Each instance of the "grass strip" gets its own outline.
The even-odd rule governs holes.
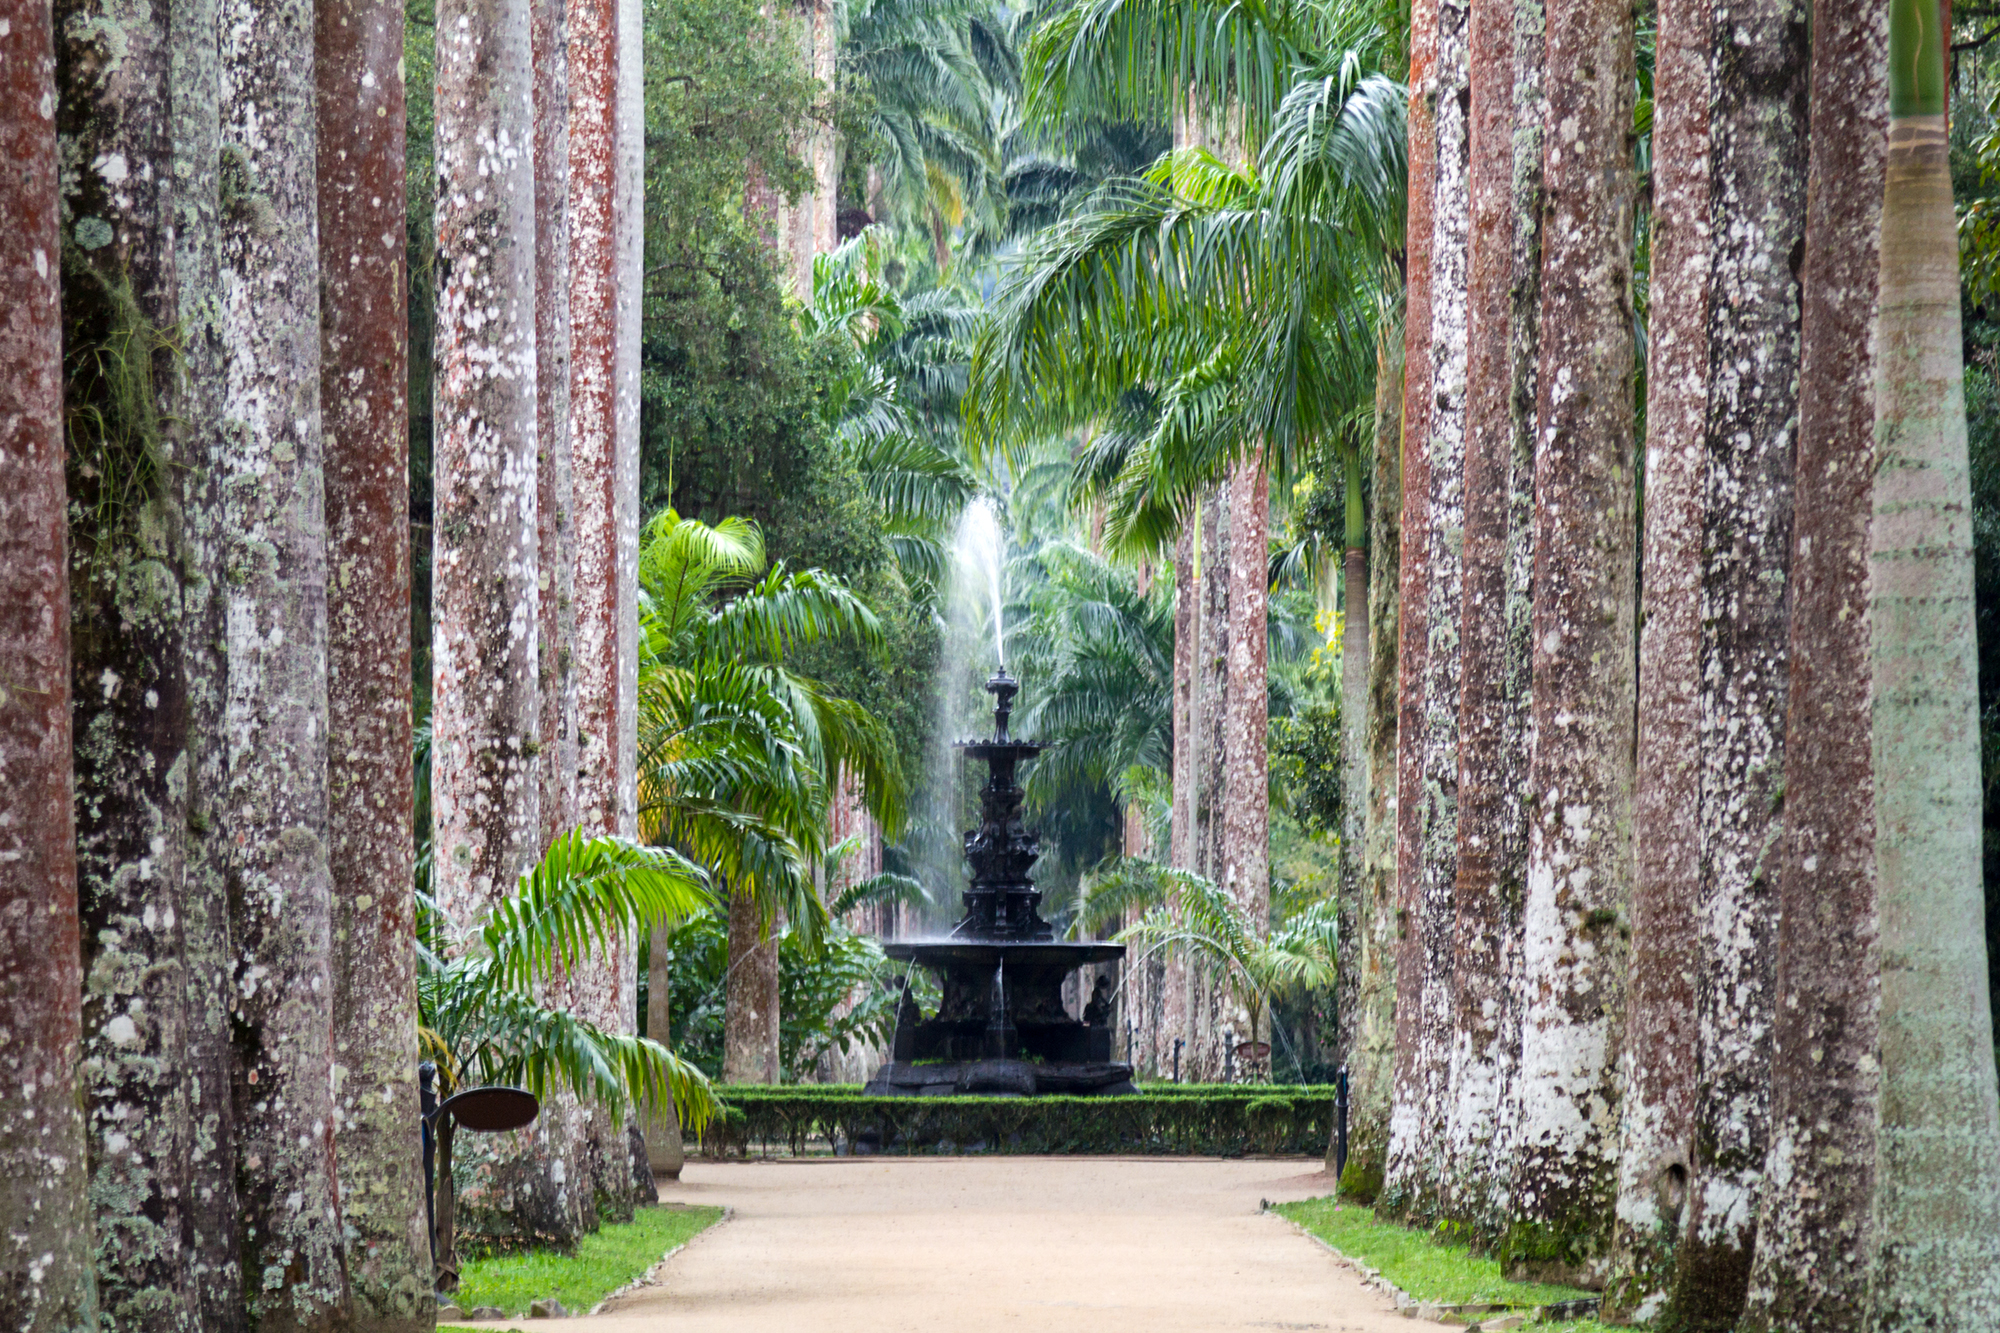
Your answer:
[[[1272,1205],[1272,1211],[1286,1217],[1352,1260],[1378,1270],[1382,1277],[1419,1302],[1458,1305],[1487,1303],[1523,1307],[1534,1307],[1594,1297],[1596,1293],[1554,1284],[1509,1281],[1497,1260],[1475,1254],[1465,1245],[1437,1239],[1428,1231],[1378,1221],[1371,1208],[1327,1198]],[[1569,1330],[1573,1333],[1609,1332],[1609,1327],[1591,1319],[1536,1325],[1539,1330]]]
[[[554,1297],[573,1315],[582,1315],[612,1292],[637,1279],[672,1250],[719,1220],[723,1211],[716,1207],[649,1206],[637,1209],[632,1223],[606,1225],[581,1240],[574,1255],[538,1250],[466,1262],[453,1302],[468,1311],[481,1306],[498,1307],[510,1317],[525,1315],[532,1301]]]

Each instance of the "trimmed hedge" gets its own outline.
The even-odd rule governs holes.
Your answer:
[[[773,1086],[727,1086],[716,1089],[726,1109],[703,1134],[702,1150],[710,1154],[787,1152],[802,1156],[815,1139],[832,1144],[834,1152],[935,1153],[1266,1155],[1323,1155],[1334,1117],[1334,1088],[1322,1086],[1235,1085],[1147,1085],[1138,1095],[1119,1097],[869,1097],[854,1085]]]

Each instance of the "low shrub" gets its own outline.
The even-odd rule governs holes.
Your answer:
[[[870,1097],[851,1084],[720,1088],[716,1090],[730,1113],[717,1119],[702,1144],[704,1152],[806,1153],[814,1142],[825,1142],[836,1152],[935,1153],[1266,1155],[1323,1155],[1331,1132],[1334,1104],[1332,1087],[1163,1085],[1145,1087],[1138,1095],[1118,1097]]]

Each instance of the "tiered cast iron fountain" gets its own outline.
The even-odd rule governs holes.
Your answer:
[[[984,687],[996,697],[994,737],[958,743],[968,757],[988,763],[989,779],[981,792],[981,823],[965,835],[965,856],[971,871],[963,918],[943,940],[889,943],[887,956],[923,967],[937,976],[943,992],[937,1014],[923,1017],[906,982],[899,1008],[891,1058],[867,1085],[873,1095],[943,1095],[1128,1094],[1134,1092],[1130,1065],[1111,1062],[1111,1010],[1103,984],[1080,1017],[1067,1013],[1062,1000],[1063,979],[1082,965],[1122,959],[1124,945],[1057,941],[1037,910],[1041,897],[1028,872],[1041,851],[1036,836],[1024,826],[1015,767],[1044,748],[1034,741],[1012,739],[1007,731],[1012,700],[1020,686],[1001,668]]]

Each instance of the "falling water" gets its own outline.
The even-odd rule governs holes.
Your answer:
[[[983,497],[967,507],[961,518],[954,540],[954,597],[961,583],[980,590],[986,595],[994,647],[994,668],[1004,661],[1003,603],[1002,588],[1005,542],[995,502]]]
[[[916,796],[915,825],[906,841],[913,871],[929,890],[935,905],[924,913],[923,928],[941,931],[959,916],[959,896],[966,883],[960,835],[976,821],[977,785],[951,742],[986,735],[991,729],[992,698],[983,692],[984,681],[998,666],[1004,643],[1003,605],[1006,538],[995,502],[984,498],[965,508],[953,536],[949,574],[941,605],[942,639],[935,690],[936,720],[924,780]]]

